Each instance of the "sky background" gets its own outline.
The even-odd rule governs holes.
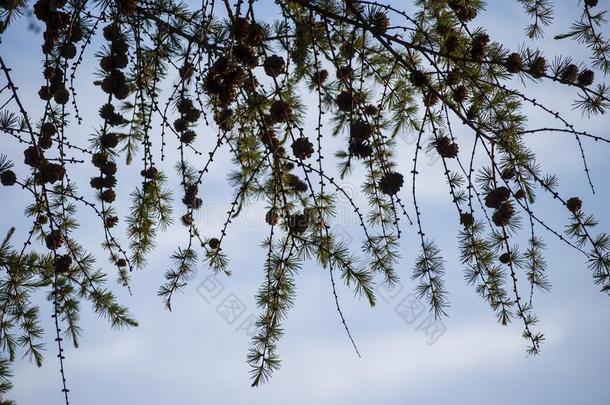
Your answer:
[[[610,358],[606,345],[610,328],[610,299],[597,290],[581,256],[540,230],[547,240],[548,275],[553,287],[551,293],[538,293],[534,298],[541,328],[548,338],[539,357],[527,357],[519,323],[503,327],[496,323],[493,312],[464,280],[457,247],[457,218],[443,178],[440,162],[424,165],[418,178],[420,203],[427,235],[439,242],[446,260],[446,279],[450,302],[449,317],[442,320],[443,335],[428,336],[421,326],[427,314],[406,321],[399,313],[400,303],[409,298],[414,286],[409,277],[417,251],[416,231],[407,227],[401,245],[401,291],[378,291],[384,297],[373,310],[341,286],[339,291],[342,308],[363,357],[358,359],[346,337],[335,309],[327,272],[308,261],[297,277],[298,296],[285,324],[285,335],[278,346],[283,365],[268,384],[255,389],[250,388],[246,358],[251,339],[239,326],[258,311],[253,298],[263,277],[264,252],[258,246],[266,235],[263,204],[255,203],[230,228],[222,249],[231,257],[232,277],[210,278],[210,271],[201,263],[188,288],[174,299],[174,312],[167,312],[156,292],[170,263],[169,256],[185,238],[185,229],[179,225],[160,235],[148,269],[133,275],[133,297],[116,287],[119,296],[140,322],[139,328],[114,331],[84,303],[81,324],[84,330],[79,350],[67,347],[66,371],[72,404],[263,404],[438,404],[452,402],[475,405],[524,403],[597,405],[608,403],[608,365]],[[564,196],[581,195],[585,211],[593,213],[600,219],[600,230],[610,229],[608,172],[610,168],[607,145],[584,141],[597,194],[589,191],[574,138],[560,134],[537,134],[527,140],[547,171],[560,175],[560,191]],[[15,362],[12,397],[20,404],[63,404],[52,329],[48,329],[45,365],[39,369],[26,360]],[[39,37],[16,26],[3,35],[0,52],[10,66],[27,105],[40,105],[35,95],[41,83]],[[197,220],[207,237],[218,233],[233,192],[226,183],[228,154],[220,156],[200,189],[205,205]],[[475,23],[487,27],[491,37],[514,50],[523,44],[523,31],[528,21],[516,2],[495,2]],[[586,131],[608,137],[607,117],[584,119],[569,107],[575,93],[564,87],[546,83],[529,87],[528,91]],[[538,42],[549,58],[565,52],[586,62],[587,52],[573,43],[552,41],[552,36],[564,32],[572,19],[575,1],[557,1],[557,21],[547,32],[547,39]],[[21,237],[30,224],[21,218],[25,197],[2,189],[1,231],[15,225]],[[95,117],[101,102],[99,90],[91,90],[93,62],[83,66],[76,86],[88,90],[78,94],[79,106],[85,117]],[[83,215],[78,237],[90,250],[99,253],[101,227],[89,213]],[[535,209],[559,230],[569,221],[565,208],[541,198]],[[349,211],[340,212],[337,229],[356,252],[362,238]],[[134,167],[119,186],[118,209],[128,208],[128,191],[137,180],[138,167]],[[225,299],[237,299],[244,313],[231,324],[218,311]],[[408,135],[398,142],[399,170],[408,174],[412,153]],[[70,129],[71,138],[85,145],[94,128],[91,119]],[[531,127],[541,127],[553,121],[527,106]],[[363,207],[365,203],[358,195],[359,173],[342,183]],[[2,153],[21,153],[21,145],[0,139]],[[206,148],[213,144],[214,130],[203,129],[198,138]],[[50,324],[50,306],[38,295],[45,324]],[[89,172],[75,173],[72,179],[88,182]],[[465,143],[473,136],[464,130],[457,138]],[[104,253],[100,253],[99,264],[109,269]],[[165,169],[171,172],[174,161],[168,159]],[[608,1],[601,0],[599,7],[609,7]],[[81,191],[89,194],[87,185]]]

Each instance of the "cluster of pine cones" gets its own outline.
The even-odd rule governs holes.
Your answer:
[[[46,183],[51,184],[56,182],[62,180],[65,174],[65,168],[59,163],[50,162],[44,155],[44,150],[39,146],[31,146],[24,150],[24,163],[37,170],[36,171],[34,176],[35,182],[42,185]]]
[[[101,87],[104,92],[112,95],[120,100],[125,99],[129,94],[129,88],[124,73],[120,70],[127,66],[128,62],[128,58],[127,53],[128,49],[128,45],[120,28],[117,24],[113,23],[103,28],[103,33],[104,37],[110,44],[109,54],[103,56],[100,60],[100,68],[107,73],[101,83]]]

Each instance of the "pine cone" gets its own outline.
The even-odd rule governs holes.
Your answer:
[[[350,127],[350,135],[352,139],[364,140],[368,139],[372,136],[373,132],[373,128],[368,122],[361,119],[356,120],[351,122]]]
[[[314,152],[313,144],[305,137],[300,137],[293,142],[291,146],[293,153],[297,158],[302,160],[310,158]]]
[[[208,245],[212,250],[216,250],[219,249],[220,245],[220,240],[216,238],[212,238],[208,241]]]
[[[450,138],[446,136],[440,136],[435,142],[435,147],[440,155],[444,158],[454,158],[458,156],[459,151],[459,147],[456,143],[452,142]]]
[[[350,111],[355,107],[354,98],[352,92],[348,91],[342,91],[337,95],[336,102],[339,109],[345,112],[349,112]]]
[[[112,188],[116,186],[116,177],[112,176],[107,176],[103,178],[103,184],[104,188]]]
[[[337,69],[336,74],[336,76],[339,81],[346,82],[353,80],[354,76],[354,69],[349,66],[344,66],[346,67],[341,67]]]
[[[91,158],[92,164],[96,167],[101,168],[108,160],[108,155],[105,153],[101,152],[97,152],[92,155],[92,160]]]
[[[119,141],[118,136],[116,133],[105,133],[100,136],[100,143],[103,148],[115,148],[118,144]]]
[[[4,186],[13,186],[16,182],[16,176],[14,172],[10,170],[4,170],[0,175],[0,183]]]
[[[38,92],[38,95],[41,100],[45,101],[49,101],[52,97],[53,95],[49,86],[41,86],[41,87]]]
[[[301,180],[298,176],[292,174],[288,174],[287,184],[291,189],[297,193],[302,193],[307,191],[308,189],[307,183]]]
[[[55,250],[60,248],[63,244],[63,237],[60,231],[61,230],[55,230],[51,231],[45,238],[45,243],[46,245],[49,250]]]
[[[196,136],[196,132],[190,129],[185,131],[180,135],[180,141],[186,144],[190,144],[195,140]]]
[[[31,167],[37,167],[41,165],[45,160],[43,152],[41,148],[35,146],[31,146],[24,150],[24,163]]]
[[[547,68],[546,60],[544,57],[538,56],[531,63],[529,69],[529,73],[535,78],[540,78],[545,75]]]
[[[227,108],[215,113],[214,118],[220,130],[224,132],[230,131],[233,127],[234,124],[233,119],[233,109]]]
[[[467,88],[463,85],[459,85],[454,91],[452,96],[454,101],[461,104],[465,101],[468,95],[468,93]]]
[[[403,175],[397,172],[389,172],[384,174],[381,179],[379,185],[380,190],[385,194],[390,195],[396,195],[403,185],[404,182]]]
[[[106,40],[110,42],[116,40],[120,39],[122,36],[122,34],[119,26],[113,23],[108,25],[103,28],[103,35]]]
[[[40,132],[40,136],[51,137],[53,136],[57,133],[56,128],[54,124],[50,122],[46,122],[41,125]]]
[[[320,86],[328,79],[329,74],[327,70],[326,69],[322,69],[315,72],[314,73],[312,78],[312,82],[317,85]]]
[[[49,136],[40,136],[38,139],[38,146],[42,148],[43,149],[49,149],[52,145],[53,147],[53,138],[52,138]]]
[[[149,168],[141,170],[140,175],[146,179],[152,180],[156,178],[158,175],[158,169],[155,168],[157,167],[151,166]]]
[[[130,15],[134,14],[135,11],[137,6],[137,0],[116,0],[117,5],[121,13],[126,15]]]
[[[511,73],[515,74],[521,71],[522,69],[522,61],[521,56],[517,53],[511,53],[507,58],[505,65],[508,72]]]
[[[265,217],[265,221],[270,225],[275,225],[278,223],[280,216],[278,210],[274,208],[272,208],[266,213]]]
[[[291,120],[292,116],[292,109],[289,103],[283,100],[277,100],[272,103],[270,110],[270,114],[274,122],[278,123],[287,122]]]
[[[250,27],[250,23],[247,19],[242,17],[237,17],[233,22],[231,29],[232,33],[236,41],[243,41],[247,39],[249,34]]]
[[[476,34],[473,38],[472,45],[470,52],[472,58],[478,61],[480,61],[484,59],[486,52],[486,48],[490,40],[489,36],[485,33]]]
[[[577,80],[579,85],[584,86],[590,86],[594,81],[594,72],[591,70],[587,69],[579,74]]]
[[[573,83],[577,80],[578,74],[578,67],[574,64],[570,64],[562,71],[561,76],[561,80],[564,82],[569,83]]]
[[[55,182],[59,181],[64,178],[65,172],[65,168],[60,164],[45,162],[39,166],[39,170],[35,177],[38,184],[50,183],[51,184]]]
[[[246,41],[248,45],[255,47],[261,46],[264,42],[266,38],[266,31],[263,26],[257,23],[252,23],[248,28],[248,36]]]
[[[197,201],[198,186],[195,184],[190,184],[186,186],[185,190],[185,194],[182,200],[184,204],[188,207],[192,208],[196,205]]]
[[[57,90],[54,94],[53,98],[56,103],[61,105],[65,105],[69,100],[69,94],[68,90],[64,87]]]
[[[63,44],[60,49],[60,56],[66,59],[71,59],[75,57],[76,56],[77,50],[74,44],[70,42],[66,42],[68,43]]]
[[[460,81],[462,76],[460,70],[456,68],[455,68],[448,73],[446,79],[447,84],[451,86],[455,85]]]
[[[101,200],[107,203],[113,203],[116,198],[116,194],[114,190],[109,188],[109,189],[104,190],[101,194]]]
[[[300,234],[306,231],[309,225],[309,219],[307,215],[299,213],[290,216],[288,220],[288,226],[290,231],[294,233]]]
[[[110,216],[106,218],[105,222],[105,226],[108,228],[113,228],[118,224],[119,218],[116,216]]]
[[[115,108],[113,104],[107,103],[102,106],[99,111],[100,117],[105,120],[108,120],[112,118],[115,113]]]
[[[373,148],[366,141],[357,139],[352,139],[349,144],[348,150],[351,155],[361,159],[364,159],[371,156],[373,153]]]
[[[365,106],[363,111],[365,115],[370,116],[375,116],[379,114],[379,108],[373,105],[369,104]]]
[[[182,215],[181,217],[181,221],[184,226],[190,226],[194,223],[192,215],[189,213]]]
[[[67,255],[58,255],[54,260],[54,271],[60,274],[68,272],[70,267],[72,263],[72,259],[69,255],[65,254]]]
[[[566,206],[571,212],[575,214],[579,212],[581,210],[582,206],[582,202],[580,198],[576,197],[572,197],[566,201]]]
[[[184,119],[193,124],[197,122],[199,119],[201,115],[201,111],[196,108],[192,108],[185,114]]]
[[[108,175],[108,176],[116,174],[117,170],[117,166],[115,162],[110,161],[101,166],[100,170],[104,175]]]
[[[511,254],[509,253],[503,253],[503,254],[499,256],[499,261],[504,264],[508,264],[511,263],[512,259]]]
[[[454,32],[449,32],[446,36],[444,40],[444,46],[446,53],[450,54],[457,50],[459,48],[460,44],[460,40],[458,35]]]
[[[421,71],[419,70],[415,70],[411,73],[410,78],[410,80],[413,85],[417,87],[425,87],[429,85],[429,79],[427,75]]]
[[[520,189],[515,192],[515,198],[518,199],[524,199],[526,196],[525,190],[521,189]]]
[[[474,216],[470,213],[462,213],[460,216],[460,222],[463,226],[468,227],[474,225],[475,221]]]
[[[105,182],[104,183],[104,178],[100,176],[96,177],[91,178],[90,182],[90,186],[94,189],[100,190],[100,189],[104,188]]]
[[[496,226],[500,226],[499,227],[508,225],[509,221],[514,214],[514,210],[513,206],[509,203],[503,203],[494,213],[492,216],[492,220]]]
[[[269,76],[274,78],[278,76],[284,72],[285,66],[285,62],[283,58],[277,55],[271,55],[265,59],[263,66],[265,73]]]
[[[376,12],[372,17],[371,26],[371,30],[374,34],[379,35],[385,34],[389,26],[389,20],[386,14],[382,12]]]
[[[495,209],[500,207],[503,203],[509,199],[510,195],[510,191],[507,187],[502,186],[490,191],[485,198],[485,205],[489,208],[493,208]]]
[[[248,46],[242,45],[238,45],[234,47],[233,52],[237,60],[247,67],[252,68],[256,67],[258,64],[258,58],[256,53],[254,49]]]
[[[178,132],[182,132],[188,129],[188,124],[186,120],[182,118],[177,118],[174,122],[173,127],[174,125],[174,129]]]

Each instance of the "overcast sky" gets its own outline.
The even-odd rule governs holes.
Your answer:
[[[396,291],[378,291],[384,297],[373,310],[343,287],[339,289],[341,304],[363,358],[357,357],[345,335],[335,310],[327,272],[308,262],[297,277],[298,298],[285,323],[285,336],[278,347],[283,366],[266,386],[251,389],[245,359],[251,341],[243,325],[258,312],[253,298],[263,277],[264,252],[258,246],[266,235],[263,205],[255,204],[230,226],[223,248],[231,259],[232,277],[211,278],[207,267],[200,265],[188,288],[174,300],[174,312],[166,312],[156,292],[170,263],[169,255],[185,238],[185,228],[176,225],[160,237],[148,269],[133,275],[132,296],[117,288],[122,303],[128,305],[141,324],[138,328],[115,331],[91,313],[88,303],[83,305],[81,348],[67,347],[66,371],[72,404],[102,405],[153,404],[396,404],[443,404],[450,401],[469,405],[530,403],[599,405],[608,402],[608,367],[610,356],[605,346],[610,332],[610,299],[598,291],[582,257],[540,230],[546,238],[551,293],[534,296],[541,329],[548,336],[539,357],[527,357],[519,323],[505,327],[498,325],[490,309],[463,280],[463,269],[458,260],[456,213],[449,199],[439,162],[422,167],[419,197],[428,236],[438,241],[446,261],[446,278],[450,301],[449,317],[430,329],[426,313],[405,312],[405,303],[416,309],[420,303],[411,296],[414,285],[409,278],[417,250],[416,231],[407,227],[401,246],[401,285]],[[565,135],[539,134],[527,140],[548,171],[559,173],[561,194],[582,196],[585,211],[597,214],[601,229],[610,229],[608,173],[610,169],[607,146],[584,141],[597,194],[589,192],[574,138]],[[50,330],[44,367],[38,368],[24,360],[16,362],[13,395],[18,404],[61,404],[60,377],[52,340],[54,331]],[[38,105],[35,94],[43,79],[40,73],[39,36],[14,28],[4,35],[0,48],[28,105]],[[225,184],[229,162],[225,153],[200,188],[205,203],[198,220],[207,237],[220,230],[233,191]],[[521,45],[526,19],[516,2],[495,2],[492,8],[475,22],[487,27],[492,38],[515,50]],[[533,94],[585,130],[608,137],[608,118],[583,119],[570,108],[573,91],[547,83],[530,87]],[[24,198],[2,190],[1,232],[15,225],[22,236],[30,223],[21,219]],[[90,91],[79,94],[79,105],[85,116],[94,117],[102,102],[90,90],[92,64],[83,66],[78,82]],[[99,252],[100,226],[89,213],[83,217],[78,239],[94,252]],[[544,198],[535,209],[561,230],[568,220],[565,209]],[[571,44],[550,40],[540,41],[549,58],[567,50],[576,58],[586,58],[586,52]],[[558,1],[558,23],[548,30],[548,38],[563,31],[570,20],[575,1]],[[362,236],[347,212],[337,225],[356,251]],[[400,172],[408,173],[412,151],[407,138],[398,143]],[[70,129],[69,135],[84,145],[93,129],[91,119]],[[547,117],[528,108],[532,128],[551,122]],[[5,139],[0,143],[3,153],[20,153],[22,147]],[[128,208],[127,183],[120,186],[118,208]],[[199,134],[205,148],[211,146],[215,135],[209,128]],[[239,317],[227,316],[225,303],[238,303]],[[358,191],[359,175],[344,182],[348,190]],[[48,324],[51,306],[41,300],[41,313]],[[138,168],[132,168],[130,181],[137,181]],[[473,135],[465,130],[457,136],[468,140]],[[99,264],[109,268],[102,252]],[[171,172],[174,161],[166,161],[166,169]],[[609,6],[608,1],[600,1],[600,7]],[[91,174],[81,173],[85,181]]]

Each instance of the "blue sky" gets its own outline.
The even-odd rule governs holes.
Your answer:
[[[501,328],[484,302],[465,284],[457,250],[457,219],[442,176],[440,163],[422,168],[419,198],[428,235],[438,240],[445,258],[451,305],[448,318],[442,321],[446,330],[431,346],[429,337],[418,326],[424,315],[409,324],[395,310],[414,287],[409,277],[417,251],[416,231],[408,227],[401,245],[402,258],[399,267],[404,291],[371,309],[344,288],[339,289],[342,307],[363,357],[356,357],[335,311],[327,273],[313,263],[306,263],[297,278],[298,298],[285,324],[286,334],[278,347],[283,363],[269,384],[256,389],[250,387],[245,359],[250,343],[247,333],[238,330],[241,322],[257,312],[253,297],[262,278],[263,253],[258,246],[267,233],[262,220],[263,204],[254,204],[231,227],[223,248],[230,256],[233,276],[209,280],[209,271],[201,263],[188,288],[174,300],[174,312],[166,312],[156,292],[170,264],[169,255],[185,238],[185,229],[177,225],[160,236],[148,269],[133,276],[132,297],[117,289],[122,302],[130,307],[141,327],[114,332],[84,304],[80,349],[67,348],[66,369],[72,404],[233,404],[237,403],[258,404],[439,404],[447,402],[508,405],[528,401],[539,404],[607,404],[607,367],[610,357],[604,346],[610,331],[610,301],[593,283],[583,258],[546,234],[549,275],[554,290],[534,298],[547,340],[539,357],[527,357],[519,323]],[[600,218],[600,229],[610,229],[607,146],[584,142],[598,194],[590,195],[574,139],[562,134],[539,134],[527,140],[548,171],[560,174],[560,190],[565,196],[582,195],[585,209]],[[20,404],[61,404],[60,381],[51,333],[43,368],[22,361],[15,363],[13,398]],[[3,36],[0,52],[14,70],[14,77],[28,105],[38,106],[35,94],[42,81],[37,52],[40,38],[15,26]],[[206,235],[212,236],[220,229],[232,192],[224,178],[230,166],[227,154],[221,155],[201,189],[205,206],[198,220]],[[515,2],[496,2],[476,22],[487,27],[492,38],[515,50],[522,43],[523,31],[528,21]],[[573,91],[548,83],[529,87],[529,91],[583,129],[607,137],[609,120],[603,116],[585,120],[570,108]],[[0,222],[2,232],[14,225],[22,236],[29,224],[20,218],[25,197],[2,190],[3,212]],[[536,210],[560,230],[567,222],[565,209],[542,198]],[[78,238],[95,252],[99,252],[99,225],[88,212]],[[549,57],[567,51],[584,61],[587,53],[573,44],[550,40],[539,41]],[[230,325],[216,310],[226,297],[236,297],[244,308],[241,316]],[[557,1],[557,24],[548,29],[548,38],[566,30],[574,2]],[[81,112],[93,118],[102,102],[99,94],[79,94]],[[398,142],[399,169],[408,174],[412,151],[407,142]],[[127,190],[137,179],[138,168],[131,168],[133,175],[120,185],[118,208],[128,208]],[[70,135],[84,145],[93,128],[91,119],[71,129]],[[353,233],[352,249],[357,250],[361,236],[346,213],[339,224],[347,235]],[[548,117],[526,106],[533,128],[551,123]],[[87,89],[91,82],[93,65],[83,65],[79,80]],[[223,288],[215,299],[204,293],[203,283]],[[21,150],[20,146],[2,139],[2,153]],[[203,146],[212,146],[214,132],[201,130]],[[359,173],[344,183],[349,190],[358,190]],[[47,323],[51,308],[41,300],[43,317]],[[90,173],[74,173],[74,179],[88,179]],[[173,161],[168,160],[164,169],[172,171]],[[100,264],[106,266],[104,253],[99,254]],[[464,140],[473,135],[464,130]]]

